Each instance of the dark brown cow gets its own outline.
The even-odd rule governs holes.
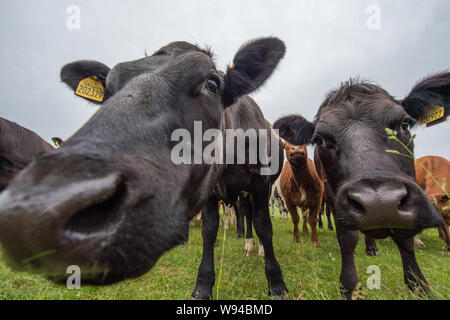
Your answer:
[[[320,243],[317,231],[317,225],[320,208],[321,209],[324,190],[323,182],[318,175],[316,169],[312,160],[308,158],[306,145],[300,146],[295,146],[288,143],[284,142],[284,148],[286,153],[287,161],[283,168],[280,181],[281,192],[285,200],[286,206],[292,218],[294,226],[293,238],[295,242],[300,242],[300,234],[298,226],[299,222],[299,216],[297,211],[297,207],[301,208],[304,219],[303,226],[303,232],[308,234],[308,229],[306,223],[306,218],[311,228],[311,241],[316,247],[320,247]]]
[[[203,243],[203,255],[197,278],[197,284],[192,296],[197,299],[206,299],[212,296],[212,288],[215,282],[214,259],[214,246],[219,224],[218,200],[222,200],[227,205],[235,205],[239,196],[238,214],[247,218],[246,246],[247,254],[252,251],[253,236],[252,224],[260,240],[260,255],[264,249],[265,261],[265,272],[269,288],[269,294],[282,298],[286,297],[288,292],[282,276],[281,268],[275,257],[272,240],[273,234],[269,208],[269,199],[272,185],[281,173],[281,165],[275,172],[265,175],[261,175],[261,168],[269,167],[271,163],[264,164],[258,158],[253,164],[250,156],[261,153],[259,149],[265,145],[267,154],[271,157],[271,141],[277,146],[279,164],[283,162],[283,152],[280,138],[274,135],[270,126],[265,120],[262,111],[250,96],[244,96],[225,111],[225,125],[226,131],[225,140],[234,140],[234,158],[230,156],[231,163],[227,163],[218,181],[215,192],[208,200],[203,210],[203,223],[202,227]],[[251,145],[250,138],[246,138],[244,133],[250,133],[261,129],[265,136],[257,135],[258,145]],[[240,137],[244,147],[243,154],[239,153],[237,141]],[[240,130],[242,134],[234,137],[230,135],[229,130]],[[225,153],[225,158],[229,159],[228,148]],[[240,165],[238,158],[243,160]]]
[[[335,215],[336,230],[342,257],[342,267],[340,279],[342,292],[348,299],[359,295],[357,288],[361,288],[354,264],[354,251],[358,241],[358,229],[374,238],[392,237],[399,249],[403,261],[405,283],[413,290],[420,287],[425,293],[427,283],[417,263],[414,251],[414,236],[424,229],[444,225],[443,219],[415,180],[414,161],[410,158],[397,154],[407,152],[402,145],[388,136],[388,132],[393,134],[413,151],[414,147],[409,129],[415,124],[418,119],[427,116],[436,105],[444,107],[444,119],[450,111],[450,73],[439,73],[418,83],[404,100],[397,100],[380,87],[363,81],[353,80],[342,84],[340,88],[330,92],[320,107],[313,122],[308,121],[302,117],[294,115],[283,117],[274,124],[274,128],[279,129],[281,137],[296,145],[315,144],[318,156],[325,172],[330,190],[327,194],[327,201]]]
[[[53,152],[41,156],[17,176],[0,196],[0,244],[10,264],[18,269],[39,272],[58,282],[65,282],[67,265],[75,264],[80,266],[82,282],[98,285],[112,283],[143,274],[152,268],[164,252],[185,241],[189,233],[189,220],[196,215],[209,199],[224,168],[225,164],[194,160],[212,143],[202,139],[209,132],[224,131],[224,111],[241,97],[260,87],[270,76],[286,52],[284,43],[276,38],[262,38],[247,43],[239,49],[226,73],[217,70],[211,52],[186,42],[172,42],[145,58],[118,64],[112,69],[97,61],[80,61],[68,64],[61,71],[61,79],[75,92],[81,84],[96,83],[91,91],[96,97],[104,95],[99,110],[72,136]],[[211,213],[208,204],[202,215],[202,233],[207,240],[204,252],[212,251],[217,210]],[[186,154],[195,159],[191,162],[178,162],[180,154],[176,147],[185,142],[180,140],[179,132],[191,137]],[[211,271],[202,263],[199,273]],[[217,209],[218,199],[211,205]]]
[[[426,156],[415,160],[416,180],[418,184],[425,192],[436,208],[442,215],[446,224],[446,226],[438,228],[439,235],[446,243],[447,247],[447,251],[450,251],[450,238],[448,230],[448,226],[450,226],[450,200],[448,196],[450,188],[449,189],[450,177],[450,162],[445,158],[437,156]],[[445,186],[445,190],[442,190],[441,186]],[[447,182],[444,184],[444,179]]]
[[[0,118],[0,192],[4,189],[15,175],[29,164],[33,159],[42,154],[50,151],[54,149],[51,145],[44,140],[35,133],[15,123],[3,118]]]

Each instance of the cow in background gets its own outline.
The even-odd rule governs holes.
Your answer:
[[[416,183],[423,189],[435,207],[442,215],[446,225],[438,228],[439,235],[446,243],[447,251],[450,251],[450,238],[448,228],[450,224],[450,200],[448,196],[450,191],[449,185],[450,181],[450,162],[445,158],[437,156],[426,156],[415,160]]]
[[[208,238],[204,236],[204,246],[212,251],[204,251],[201,265],[199,269],[197,284],[193,294],[194,298],[207,298],[211,295],[214,282],[214,263],[213,256],[214,240],[217,234],[218,220],[218,200],[222,200],[227,205],[234,205],[238,199],[244,202],[240,208],[235,207],[237,213],[247,217],[246,245],[245,249],[247,254],[252,251],[253,238],[252,231],[253,225],[260,241],[260,254],[264,249],[266,276],[269,286],[269,294],[285,298],[288,292],[282,276],[281,269],[275,255],[272,242],[273,232],[269,209],[270,191],[274,182],[279,176],[281,172],[281,165],[276,171],[266,175],[261,174],[262,169],[267,169],[275,163],[271,162],[264,164],[259,157],[256,162],[252,164],[250,155],[265,153],[273,160],[283,163],[283,152],[280,139],[273,131],[256,102],[250,96],[244,96],[225,110],[225,125],[226,131],[225,140],[234,142],[234,160],[226,165],[217,183],[214,194],[210,197],[203,209],[203,225],[210,222],[211,232]],[[228,131],[246,133],[264,130],[264,135],[256,134],[257,146],[250,145],[250,139],[243,134],[244,154],[240,154],[238,150],[238,135],[230,136]],[[272,144],[276,146],[277,154],[272,154]],[[238,159],[244,159],[243,163],[239,163]],[[258,148],[267,148],[264,152]]]
[[[280,216],[280,220],[284,219],[288,219],[288,212],[285,205],[285,202],[282,197],[279,191],[280,189],[280,179],[277,179],[272,188],[272,192],[270,201],[271,207],[271,215],[273,219],[275,212],[275,208],[277,208],[279,212]]]
[[[294,146],[284,141],[284,148],[286,153],[287,161],[283,168],[280,181],[281,192],[285,200],[286,206],[291,216],[294,226],[293,238],[295,242],[300,242],[300,233],[298,228],[299,218],[297,207],[301,209],[303,220],[303,232],[308,235],[307,220],[311,228],[311,241],[316,247],[320,247],[320,243],[317,231],[317,225],[319,213],[322,206],[322,202],[324,191],[324,185],[317,172],[312,160],[308,158],[306,145],[300,146]]]
[[[0,191],[4,190],[10,181],[24,168],[34,159],[40,155],[53,150],[53,147],[34,132],[4,118],[0,118]]]

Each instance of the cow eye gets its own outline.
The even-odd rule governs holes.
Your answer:
[[[402,122],[401,126],[403,130],[409,130],[414,126],[415,122],[412,118],[408,117],[405,117],[402,121]]]
[[[213,78],[209,78],[206,82],[206,87],[208,90],[209,91],[215,95],[217,95],[219,91],[219,82],[218,80]]]
[[[318,135],[314,135],[311,141],[311,143],[316,145],[319,146],[323,146],[324,143],[323,138]]]

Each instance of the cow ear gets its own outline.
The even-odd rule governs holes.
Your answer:
[[[229,66],[225,75],[225,83],[224,100],[225,106],[231,105],[236,99],[253,91],[261,86],[269,77],[285,54],[286,48],[284,44],[279,38],[262,38],[251,41],[241,47],[236,54],[233,60],[233,64]]]
[[[450,73],[446,72],[443,72],[426,78],[415,85],[409,94],[401,103],[407,113],[412,117],[417,120],[422,117],[425,117],[435,106],[444,107],[444,118],[450,113]]]
[[[301,116],[297,115],[290,115],[279,119],[275,122],[273,127],[279,130],[279,135],[284,139],[290,143],[296,145],[300,145],[311,144],[311,140],[314,134],[315,130],[315,125],[305,119]]]
[[[81,96],[91,102],[95,103],[100,104],[108,99],[112,94],[107,90],[106,85],[106,79],[109,72],[111,69],[102,63],[95,61],[86,60],[82,60],[67,64],[61,70],[60,75],[61,81],[65,83],[75,92],[77,89],[80,82],[86,79],[90,78],[97,82],[101,83],[104,91],[104,95],[102,99],[93,99],[85,96]]]

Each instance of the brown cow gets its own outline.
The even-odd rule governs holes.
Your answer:
[[[0,191],[6,188],[10,180],[36,157],[46,152],[53,150],[54,148],[35,133],[15,123],[3,118],[0,118]]]
[[[324,186],[322,181],[318,175],[316,169],[312,160],[307,157],[307,150],[306,145],[300,146],[295,146],[288,143],[284,142],[284,146],[286,153],[287,161],[282,171],[280,183],[281,191],[282,195],[285,200],[288,211],[291,215],[294,226],[294,242],[300,242],[300,235],[298,227],[299,221],[299,216],[296,208],[300,207],[303,213],[309,210],[307,217],[311,228],[311,240],[316,247],[320,247],[320,244],[317,232],[317,228],[318,216],[321,208],[324,191]],[[303,233],[308,233],[308,229],[306,223],[306,215],[304,215]]]
[[[448,226],[450,225],[450,199],[448,198],[449,188],[447,183],[445,186],[446,194],[441,188],[444,183],[444,178],[448,182],[450,179],[450,165],[449,161],[442,157],[436,156],[426,156],[416,160],[415,160],[416,182],[423,189],[431,201],[442,215],[447,226],[438,228],[439,236],[447,243],[447,251],[450,251],[450,238],[448,230]],[[426,172],[429,171],[436,181]]]

